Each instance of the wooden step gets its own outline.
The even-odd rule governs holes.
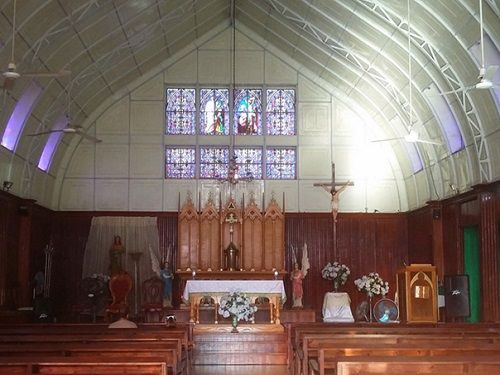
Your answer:
[[[213,332],[197,332],[195,328],[193,339],[194,344],[193,355],[193,364],[214,365],[226,365],[230,364],[237,365],[282,365],[287,364],[287,336],[284,332],[272,333],[257,332],[247,333]]]

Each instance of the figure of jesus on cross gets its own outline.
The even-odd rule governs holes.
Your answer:
[[[331,182],[327,183],[321,183],[323,182],[316,183],[312,186],[317,186],[321,187],[331,195],[332,214],[334,221],[334,225],[337,221],[337,217],[339,206],[339,197],[342,192],[349,186],[353,186],[355,184],[351,181],[343,182],[335,182],[335,163],[332,163],[332,178]],[[340,189],[335,189],[340,186]]]

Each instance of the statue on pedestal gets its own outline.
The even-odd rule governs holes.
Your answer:
[[[120,236],[116,235],[115,234],[113,243],[109,251],[109,257],[110,261],[109,268],[110,275],[112,276],[119,273],[123,270],[122,261],[122,256],[125,252],[125,248],[122,244]]]
[[[173,275],[170,269],[168,261],[161,264],[160,269],[159,275],[163,283],[163,307],[167,307],[172,308],[172,287]]]
[[[303,248],[302,259],[302,268],[299,268],[299,265],[296,259],[296,255],[294,250],[292,246],[292,248],[294,263],[294,270],[290,273],[290,278],[292,282],[293,308],[303,308],[303,302],[302,304],[303,294],[303,285],[302,287],[303,280],[306,276],[309,268],[310,268],[308,257],[307,248],[307,244],[305,243]]]

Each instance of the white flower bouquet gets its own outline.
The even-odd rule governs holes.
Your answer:
[[[389,289],[389,285],[387,281],[385,281],[380,277],[378,273],[372,272],[367,275],[363,275],[360,279],[355,280],[354,283],[359,291],[362,291],[367,293],[369,297],[373,297],[375,295],[381,295],[383,296],[388,293]]]
[[[218,313],[225,318],[232,317],[236,317],[237,320],[254,321],[254,314],[257,310],[257,307],[253,304],[250,303],[250,298],[243,294],[239,292],[233,292],[229,294],[221,297]]]
[[[345,284],[350,274],[350,270],[348,266],[336,261],[332,263],[328,262],[326,266],[322,270],[322,277],[325,279],[334,281],[334,283],[338,283],[340,286]]]

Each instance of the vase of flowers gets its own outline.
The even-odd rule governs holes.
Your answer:
[[[322,270],[322,278],[333,281],[333,287],[335,292],[338,292],[340,287],[345,284],[350,274],[350,271],[349,267],[336,261],[332,262],[333,263],[328,262],[326,266]]]
[[[238,332],[237,327],[239,320],[254,321],[254,315],[257,310],[257,307],[251,303],[250,298],[244,294],[240,292],[233,292],[229,294],[222,297],[221,298],[219,306],[218,313],[225,318],[231,317],[231,323],[233,328],[231,332],[236,333]]]
[[[389,286],[388,282],[383,280],[378,273],[372,272],[367,275],[363,275],[360,279],[356,279],[354,282],[358,290],[367,293],[369,301],[369,320],[371,323],[373,319],[372,308],[372,300],[373,296],[378,295],[385,296],[389,290]]]

